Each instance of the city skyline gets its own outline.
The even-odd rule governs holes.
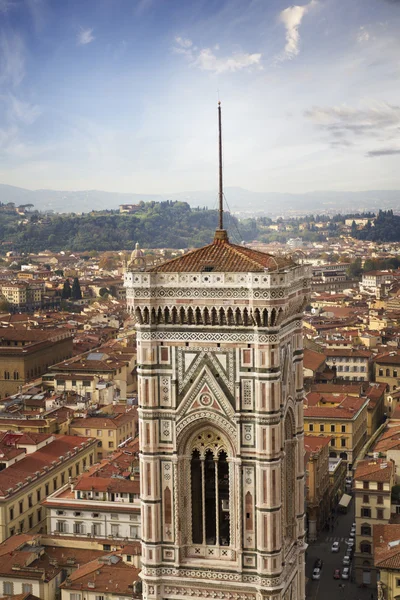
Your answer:
[[[400,116],[395,83],[400,69],[397,56],[400,45],[396,35],[400,22],[400,2],[389,0],[354,0],[350,3],[316,0],[293,5],[286,0],[214,2],[210,0],[185,3],[154,0],[55,3],[48,0],[0,0],[0,182],[28,188],[87,189],[143,193],[160,193],[217,188],[217,99],[223,101],[224,164],[226,184],[256,191],[306,192],[321,189],[339,190],[392,189],[400,186],[397,165],[400,147],[396,139],[400,125]]]

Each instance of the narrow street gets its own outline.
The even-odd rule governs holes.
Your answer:
[[[350,580],[335,580],[333,576],[335,569],[339,569],[342,573],[343,565],[342,561],[347,548],[346,541],[349,537],[350,530],[354,521],[354,501],[352,501],[347,514],[339,514],[335,525],[333,531],[323,531],[315,542],[310,543],[307,551],[306,570],[306,576],[309,580],[306,587],[306,600],[377,600],[377,594],[376,590],[358,587],[352,580],[352,564],[351,562]],[[314,562],[318,558],[323,559],[323,565],[320,580],[315,581],[311,580]],[[332,553],[331,548],[333,541],[339,542],[340,548],[339,553]]]

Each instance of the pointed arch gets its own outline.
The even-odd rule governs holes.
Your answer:
[[[246,326],[250,325],[249,324],[249,316],[247,308],[244,308],[243,313],[243,324]]]
[[[182,325],[183,324],[186,322],[186,313],[184,307],[181,307],[179,311],[179,321]]]
[[[261,318],[260,311],[257,307],[254,311],[254,317],[257,328],[261,326]]]
[[[195,311],[195,324],[197,325],[202,324],[202,315],[201,311],[199,307],[197,307]]]
[[[229,307],[227,311],[227,324],[230,325],[234,325],[234,316],[232,308]]]
[[[226,313],[225,315],[225,310],[221,307],[219,310],[219,324],[223,326],[227,324]]]
[[[157,313],[157,323],[159,324],[163,323],[163,312],[161,308],[162,307],[159,307]]]
[[[149,310],[146,306],[143,311],[143,320],[144,324],[148,324],[149,322]]]
[[[235,324],[236,326],[241,325],[243,324],[242,319],[241,311],[238,307],[235,312]]]
[[[177,324],[178,320],[178,313],[176,308],[175,305],[172,309],[171,314],[171,318],[172,324]]]
[[[192,308],[190,306],[187,313],[187,321],[189,325],[195,324],[194,323],[194,313]]]
[[[143,319],[141,310],[138,306],[135,310],[135,315],[136,319],[139,324],[143,324]]]
[[[167,306],[164,310],[164,322],[165,324],[169,324],[171,323],[170,312],[168,307]]]
[[[262,321],[263,327],[268,327],[268,312],[266,308],[264,308],[262,312]]]
[[[270,321],[270,326],[275,326],[276,322],[276,310],[274,307],[271,312]]]
[[[210,325],[211,323],[210,316],[208,308],[204,308],[203,315],[203,324],[206,325]]]
[[[217,325],[218,323],[217,311],[215,307],[214,306],[211,310],[211,324],[213,325]]]
[[[152,308],[151,313],[151,324],[156,324],[156,312],[155,308]]]

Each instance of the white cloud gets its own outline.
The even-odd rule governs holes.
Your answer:
[[[37,105],[31,104],[27,102],[23,101],[19,99],[14,95],[10,94],[8,100],[8,108],[7,115],[10,121],[16,121],[28,125],[33,124],[42,113],[41,108]]]
[[[86,45],[92,42],[95,38],[93,35],[93,28],[83,29],[82,27],[79,33],[78,32],[77,40],[77,44],[80,45]]]
[[[179,36],[177,36],[176,38],[175,36],[175,41],[178,45],[179,46],[183,48],[188,48],[192,47],[193,43],[190,39],[186,38],[183,38]]]
[[[201,50],[194,63],[197,66],[202,70],[211,71],[215,73],[234,72],[255,66],[261,69],[261,65],[260,63],[262,55],[259,53],[250,54],[246,53],[238,53],[228,57],[218,58],[209,47]]]
[[[278,61],[291,60],[299,54],[299,45],[300,41],[299,28],[304,16],[311,8],[317,4],[317,0],[311,0],[309,3],[303,6],[294,5],[283,10],[279,15],[279,21],[285,26],[286,32],[286,44],[283,52],[278,57]]]
[[[0,33],[0,84],[7,85],[14,87],[18,86],[21,82],[25,75],[25,50],[22,38],[16,33],[10,33],[6,34],[4,31]]]
[[[386,143],[398,138],[398,132],[400,128],[400,106],[389,104],[385,102],[379,102],[360,108],[349,107],[345,105],[329,107],[313,107],[304,114],[313,121],[319,129],[329,136],[332,146],[347,146],[355,144],[366,144],[379,142]],[[377,156],[380,151],[369,151],[368,156]]]
[[[208,71],[219,74],[226,72],[234,72],[252,67],[262,68],[261,61],[262,56],[261,53],[254,53],[252,54],[239,52],[225,57],[220,57],[216,55],[220,48],[219,44],[215,44],[213,48],[204,48],[200,49],[192,44],[194,43],[189,38],[175,37],[176,46],[172,49],[175,53],[185,55],[189,60],[192,65],[204,71]]]
[[[369,41],[370,37],[370,33],[369,32],[364,26],[360,26],[356,37],[357,41],[357,42],[361,43]]]

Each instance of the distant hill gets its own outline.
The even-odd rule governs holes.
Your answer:
[[[400,210],[400,190],[371,190],[360,192],[315,191],[303,194],[296,194],[272,192],[254,192],[241,188],[229,187],[224,190],[230,211],[241,216],[263,215],[276,216],[285,214],[302,215],[313,213],[328,213],[332,214],[348,212],[350,207],[353,212],[386,209]],[[217,207],[217,191],[194,191],[159,194],[149,194],[106,192],[98,190],[67,191],[47,190],[29,190],[0,183],[0,202],[4,203],[13,202],[17,205],[31,203],[37,210],[63,213],[70,212],[80,213],[85,212],[117,209],[120,204],[170,200],[186,202],[192,207],[206,207],[212,209]]]

